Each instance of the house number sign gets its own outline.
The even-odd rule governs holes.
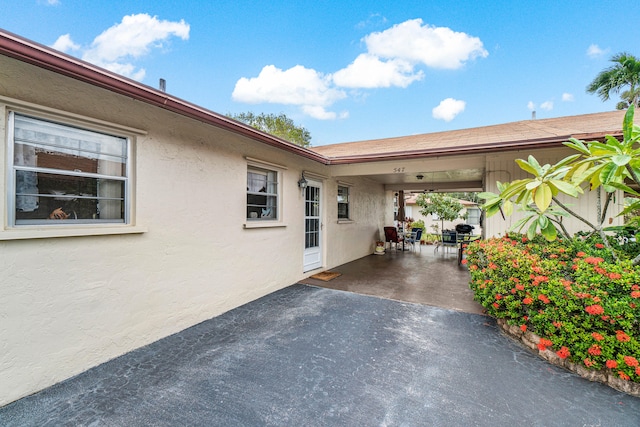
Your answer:
[[[405,171],[405,167],[395,167],[397,168],[393,168],[393,172],[396,173],[403,173]]]

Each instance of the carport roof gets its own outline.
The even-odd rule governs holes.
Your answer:
[[[526,148],[543,148],[556,146],[572,137],[585,140],[602,140],[605,135],[622,136],[622,122],[625,111],[606,112],[547,119],[528,120],[496,125],[441,132],[327,145],[311,148],[317,153],[327,157],[332,164],[358,162],[397,158],[424,157],[512,150]]]

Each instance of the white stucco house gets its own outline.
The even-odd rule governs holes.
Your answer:
[[[9,33],[0,31],[0,331],[0,406],[19,399],[111,359],[299,281],[309,275],[371,254],[384,226],[393,224],[393,193],[399,190],[465,191],[494,190],[496,180],[508,181],[521,176],[513,160],[533,153],[543,162],[566,156],[562,142],[571,136],[599,140],[606,134],[621,135],[622,111],[506,124],[473,129],[341,144],[305,149],[266,134],[201,107]],[[486,236],[503,234],[513,220],[493,217],[482,225]],[[417,177],[428,176],[429,189]],[[587,205],[593,201],[586,197],[578,203]]]

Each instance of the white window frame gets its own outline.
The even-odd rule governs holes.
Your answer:
[[[119,234],[142,233],[147,231],[146,227],[135,224],[134,181],[134,146],[136,136],[145,135],[144,131],[68,113],[5,97],[0,97],[0,110],[7,130],[0,137],[0,154],[4,159],[3,163],[5,172],[0,175],[0,180],[5,188],[5,194],[3,211],[4,220],[0,230],[0,240],[13,240],[62,237]],[[125,174],[122,178],[124,189],[124,219],[115,221],[85,220],[47,220],[26,222],[22,224],[16,222],[16,190],[14,156],[14,118],[16,114],[40,120],[87,131],[116,136],[127,140]],[[58,174],[72,176],[84,176],[83,172],[54,170]],[[32,171],[42,172],[35,166]]]
[[[352,221],[351,202],[351,186],[339,182],[337,188],[337,214],[339,222],[347,222]],[[340,217],[340,205],[346,205],[347,215],[346,217]],[[340,202],[340,190],[345,188],[346,192],[346,201]]]
[[[282,196],[284,173],[286,167],[281,165],[248,157],[245,157],[247,161],[246,175],[245,210],[245,219],[244,228],[282,227],[286,225],[283,220],[282,207],[283,207]],[[249,206],[249,197],[253,195],[264,196],[274,198],[275,202],[265,206],[266,209],[272,208],[271,212],[266,212],[264,217],[262,213],[257,212],[255,217],[250,217]],[[252,188],[249,182],[251,172],[268,175],[271,174],[276,178],[266,182],[267,184],[264,193],[260,189]]]

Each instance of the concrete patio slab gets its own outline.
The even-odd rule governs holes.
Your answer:
[[[261,425],[326,426],[640,426],[640,400],[550,365],[500,334],[492,319],[481,315],[303,285],[294,285],[97,367],[42,392],[0,408],[0,426],[257,426]]]

